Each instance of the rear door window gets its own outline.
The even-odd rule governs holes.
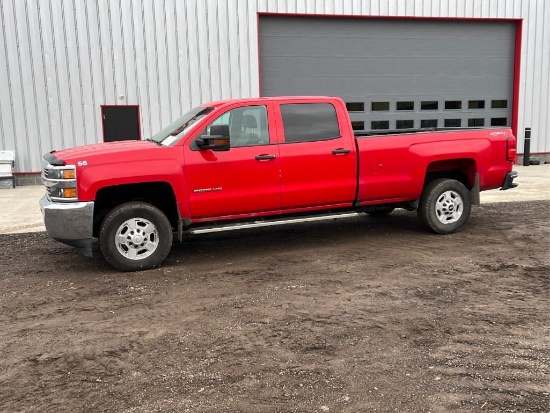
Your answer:
[[[301,103],[297,104],[286,104],[280,105],[285,138],[285,142],[307,142],[336,139],[340,137],[340,131],[336,111],[333,105],[329,103]]]

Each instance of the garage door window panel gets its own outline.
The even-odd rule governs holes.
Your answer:
[[[426,120],[421,120],[421,128],[430,128],[437,127],[438,123],[437,119],[428,119]]]
[[[468,103],[468,109],[484,109],[485,107],[485,101],[483,100],[470,100]]]
[[[371,124],[371,130],[385,130],[389,129],[389,121],[387,120],[383,120],[379,121],[372,121]]]
[[[491,108],[494,109],[505,109],[509,106],[507,105],[508,101],[506,100],[492,100],[491,103]]]
[[[414,120],[397,120],[396,123],[396,129],[412,129],[414,126]]]
[[[331,104],[285,104],[281,105],[281,112],[286,143],[310,142],[335,139],[340,137],[340,132],[335,107]]]
[[[365,108],[365,106],[364,102],[346,102],[346,107],[349,112],[364,112]]]
[[[351,122],[352,126],[352,129],[355,131],[363,131],[364,129],[364,121],[353,121]]]
[[[485,122],[484,118],[470,118],[472,119],[468,119],[468,127],[480,127],[484,126]]]
[[[462,102],[458,100],[453,100],[455,101],[445,101],[445,110],[458,110],[462,109]]]
[[[421,109],[422,111],[427,110],[438,110],[438,101],[421,101]]]
[[[399,111],[413,111],[414,109],[414,102],[412,101],[400,101],[396,102],[396,110]]]
[[[389,102],[372,102],[371,105],[371,111],[388,111],[390,110],[390,106]]]
[[[444,127],[461,127],[461,119],[445,119],[444,122]]]
[[[507,126],[507,118],[503,117],[505,118],[491,118],[491,126]]]

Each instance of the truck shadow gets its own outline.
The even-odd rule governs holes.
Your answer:
[[[212,259],[226,260],[229,256],[233,259],[240,257],[248,257],[266,255],[288,251],[302,251],[306,254],[308,249],[361,244],[366,248],[371,244],[380,244],[382,239],[385,243],[390,239],[395,239],[397,243],[401,237],[410,238],[413,233],[415,237],[428,237],[432,235],[422,228],[414,212],[396,211],[390,215],[376,218],[365,215],[343,219],[304,223],[290,224],[278,226],[238,230],[207,234],[192,234],[185,236],[182,243],[174,242],[168,261],[184,259],[188,261],[200,260],[207,256]]]

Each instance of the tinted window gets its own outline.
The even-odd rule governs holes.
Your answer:
[[[335,109],[333,105],[325,103],[319,104],[287,104],[281,105],[281,111],[286,142],[302,142],[324,140],[332,139],[340,136],[340,132]]]

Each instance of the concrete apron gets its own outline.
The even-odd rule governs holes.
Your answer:
[[[38,202],[46,191],[42,185],[16,187],[15,189],[5,188],[0,189],[0,234],[20,233],[41,231],[45,230]],[[550,164],[534,165],[525,167],[520,165],[514,166],[514,170],[518,171],[519,176],[516,181],[520,185],[516,188],[505,191],[496,190],[481,192],[481,203],[514,202],[540,200],[550,200]]]

